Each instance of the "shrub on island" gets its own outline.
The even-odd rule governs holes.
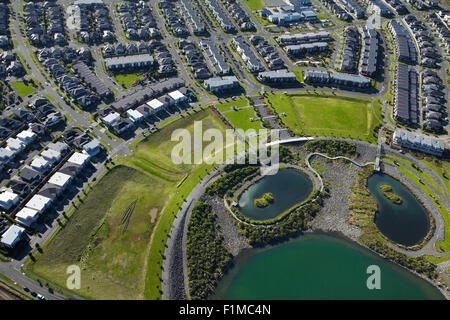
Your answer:
[[[394,193],[391,186],[385,184],[381,184],[379,188],[385,198],[386,198],[393,203],[396,204],[400,205],[403,201],[401,197],[398,195]]]
[[[262,208],[267,207],[268,205],[274,201],[274,197],[272,193],[268,192],[262,195],[262,197],[254,199],[253,203],[255,207]]]

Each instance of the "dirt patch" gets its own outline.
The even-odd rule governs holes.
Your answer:
[[[156,208],[152,208],[150,211],[149,216],[150,214],[151,219],[151,223],[155,223],[158,216],[158,209]]]

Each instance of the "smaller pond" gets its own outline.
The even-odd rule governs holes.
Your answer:
[[[274,175],[266,176],[255,183],[242,193],[238,201],[239,209],[242,214],[249,218],[256,220],[265,220],[274,218],[282,213],[296,204],[301,202],[308,198],[313,189],[313,184],[307,175],[295,169],[289,168],[282,168]],[[260,198],[263,194],[268,192],[272,193],[274,197],[274,201],[264,208],[259,208],[255,206],[253,202],[255,198]]]
[[[400,182],[386,174],[375,174],[368,178],[368,188],[372,195],[376,198],[378,205],[378,211],[375,217],[375,222],[381,233],[391,240],[400,244],[408,246],[414,245],[422,241],[429,231],[430,223],[428,215],[424,208],[410,191]],[[401,197],[403,201],[400,205],[393,203],[384,196],[379,188],[383,184],[391,186],[394,193]]]

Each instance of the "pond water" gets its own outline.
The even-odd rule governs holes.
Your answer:
[[[282,213],[296,204],[301,202],[308,198],[313,188],[312,182],[307,175],[295,169],[289,168],[282,168],[274,175],[266,176],[255,183],[243,192],[239,198],[238,203],[240,212],[247,217],[256,220],[265,220],[274,218]],[[274,197],[274,201],[264,208],[258,208],[253,204],[254,199],[259,198],[266,192],[272,193]]]
[[[375,174],[368,178],[368,188],[372,195],[376,198],[378,205],[378,211],[375,217],[375,222],[381,233],[394,242],[408,246],[419,243],[427,234],[430,227],[430,223],[428,215],[424,208],[411,192],[400,182],[388,175],[384,174]],[[393,203],[383,195],[379,187],[384,184],[391,186],[393,192],[402,198],[403,202],[399,205]]]
[[[325,234],[307,234],[282,245],[260,249],[250,249],[237,256],[233,266],[220,282],[213,299],[386,299],[444,299],[441,293],[431,284],[408,271],[376,255],[370,251],[350,241]],[[372,265],[380,267],[380,279],[381,289],[368,290],[367,281],[369,276],[367,268]]]

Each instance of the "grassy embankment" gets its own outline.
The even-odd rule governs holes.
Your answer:
[[[29,270],[65,288],[66,274],[66,267],[71,264],[81,265],[82,269],[82,278],[81,289],[74,292],[88,298],[113,299],[161,299],[161,270],[164,248],[168,234],[176,213],[186,197],[206,173],[211,169],[213,165],[175,165],[170,158],[172,149],[176,142],[171,142],[171,133],[178,128],[185,128],[192,132],[194,120],[203,121],[203,129],[217,128],[222,131],[226,128],[209,109],[195,114],[169,123],[157,133],[145,139],[137,145],[133,155],[118,160],[115,167],[102,178],[79,206],[65,227],[61,229],[44,248],[43,254],[37,255],[37,263],[31,264]],[[130,204],[138,199],[125,234],[122,232],[124,225],[121,220]]]
[[[363,99],[341,97],[337,96],[303,95],[268,94],[266,101],[273,109],[278,114],[284,113],[287,115],[280,117],[281,122],[296,134],[310,136],[326,136],[348,138],[377,143],[377,138],[374,132],[374,128],[379,123],[372,110],[371,102]]]
[[[445,237],[444,241],[440,242],[436,242],[435,246],[443,252],[450,250],[450,216],[445,207],[440,202],[434,194],[434,192],[428,185],[423,182],[422,178],[434,186],[437,185],[430,176],[423,172],[419,172],[413,168],[411,163],[409,161],[396,157],[394,157],[399,164],[398,169],[404,174],[420,188],[422,189],[425,194],[429,197],[431,201],[435,203],[437,208],[441,214],[443,218],[445,226]],[[396,165],[393,160],[384,158],[383,161]],[[417,172],[417,175],[405,168],[406,167],[410,167]],[[442,190],[441,188],[436,190]]]

